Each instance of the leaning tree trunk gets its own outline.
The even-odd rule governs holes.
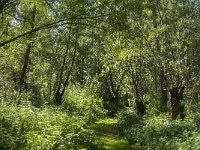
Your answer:
[[[72,71],[76,57],[78,40],[78,28],[77,26],[76,33],[76,41],[75,45],[72,59],[70,67],[65,79],[63,79],[65,75],[64,76],[64,71],[66,63],[66,59],[69,48],[69,43],[65,52],[65,53],[63,62],[60,75],[59,82],[55,95],[55,102],[57,105],[61,105],[62,103],[62,98],[65,92],[65,90],[68,85],[69,81]],[[71,27],[70,29],[69,36],[69,41],[71,38]]]
[[[176,87],[172,88],[170,90],[171,99],[170,97],[171,109],[171,116],[172,120],[176,120],[178,116],[179,114],[182,121],[183,119],[184,121],[185,116],[184,111],[184,106],[181,102],[183,99],[183,95],[185,87],[180,87],[182,88]]]
[[[25,79],[27,71],[29,61],[29,57],[31,49],[33,43],[31,41],[27,46],[27,47],[26,51],[23,65],[20,78],[19,85],[19,94],[21,94],[22,90],[27,88],[26,85]]]
[[[29,35],[29,39],[32,41],[28,43],[27,48],[25,54],[25,56],[24,61],[21,73],[19,84],[19,94],[21,93],[24,85],[26,85],[25,80],[26,75],[29,61],[31,48],[32,48],[33,43],[32,39],[33,41],[33,35],[31,32]],[[31,14],[32,16],[31,28],[33,31],[34,27],[36,14],[36,7],[34,4],[34,7],[31,13],[33,14]]]
[[[25,88],[26,90],[27,88],[27,83],[25,81],[26,76],[29,63],[31,49],[33,45],[33,33],[30,33],[29,35],[29,39],[32,41],[28,43],[27,46],[25,54],[24,61],[20,76],[19,83],[19,96]],[[30,25],[31,25],[31,28],[33,31],[35,23],[36,11],[36,7],[35,4],[31,13],[32,17],[32,21]],[[20,100],[19,99],[17,103],[20,104]]]

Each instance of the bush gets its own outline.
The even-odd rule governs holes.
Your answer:
[[[139,118],[137,116],[133,110],[135,108],[127,108],[127,109],[120,111],[117,115],[117,120],[118,120],[117,124],[117,128],[123,136],[125,134],[125,130],[126,130],[133,126],[134,125],[139,124],[140,122]]]
[[[67,92],[64,98],[63,107],[65,107],[70,113],[75,114],[79,114],[77,115],[83,116],[90,122],[102,117],[107,113],[103,107],[103,104],[102,99],[99,98],[90,92],[90,89],[82,89],[78,86],[71,86],[67,91]]]
[[[66,113],[57,108],[46,107],[42,109],[38,109],[34,107],[23,107],[25,106],[18,107],[6,104],[7,103],[1,103],[0,106],[0,149],[4,150],[8,149],[15,150],[22,149],[26,150],[37,149],[64,149],[62,150],[69,149],[79,149],[83,148],[88,149],[96,149],[98,144],[94,133],[92,129],[87,128],[87,125],[83,117],[75,116],[70,116]]]
[[[195,113],[193,116],[193,121],[197,128],[200,128],[199,124],[200,126],[200,113],[198,112],[199,113]]]
[[[142,121],[144,123],[137,124],[130,127],[125,130],[125,136],[128,141],[130,144],[137,143],[141,145],[146,149],[152,150],[156,149],[171,150],[179,150],[190,149],[187,143],[192,143],[193,140],[188,138],[192,136],[197,137],[199,137],[199,134],[193,134],[195,130],[195,126],[193,124],[191,120],[179,121],[172,121],[167,118],[167,115],[161,114],[163,115],[158,116],[154,116],[150,118],[144,117]],[[196,146],[194,149],[198,149]]]

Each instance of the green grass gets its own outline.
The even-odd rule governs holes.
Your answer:
[[[107,119],[100,120],[96,122],[93,126],[93,128],[96,132],[99,138],[100,142],[103,146],[102,149],[105,150],[141,150],[138,146],[130,145],[129,145],[127,141],[122,138],[118,133],[115,127],[117,120],[115,119],[109,118],[105,118]]]

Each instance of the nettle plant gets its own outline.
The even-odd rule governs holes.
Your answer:
[[[47,149],[82,149],[80,148],[92,149],[98,146],[93,130],[89,129],[85,121],[82,117],[76,116],[69,116],[68,114],[57,108],[49,108],[47,107],[42,109],[38,109],[33,107],[32,108],[23,106],[24,107],[17,107],[10,105],[5,104],[1,104],[0,127],[0,148],[3,149]]]

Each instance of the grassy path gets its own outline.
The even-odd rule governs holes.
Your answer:
[[[99,136],[100,142],[101,144],[102,142],[103,148],[101,149],[106,150],[141,150],[136,146],[129,145],[127,141],[125,140],[118,134],[116,128],[115,130],[115,126],[117,122],[117,120],[115,119],[108,118],[96,122],[93,126],[94,130],[96,131],[98,136]]]

